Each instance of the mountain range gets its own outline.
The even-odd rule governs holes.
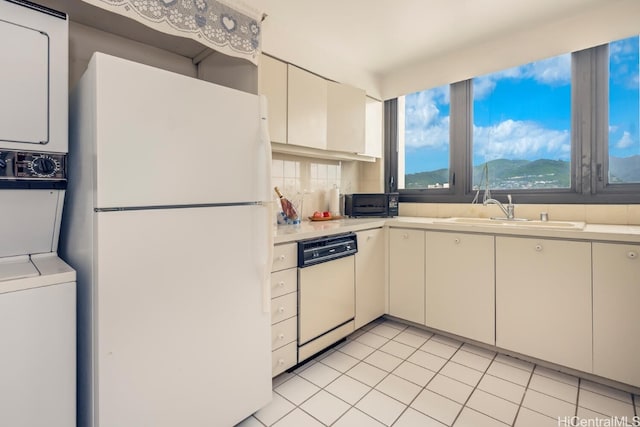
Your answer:
[[[474,186],[481,184],[485,166],[488,170],[490,189],[510,189],[569,188],[571,176],[569,161],[542,159],[532,161],[522,160],[497,159],[474,166],[473,170]],[[626,157],[610,157],[610,183],[635,182],[640,182],[640,155]],[[405,189],[420,188],[426,188],[441,185],[449,181],[449,173],[448,168],[405,175]]]

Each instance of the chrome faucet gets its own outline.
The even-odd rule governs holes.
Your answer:
[[[515,215],[514,211],[515,207],[512,202],[512,198],[510,194],[507,195],[508,203],[506,207],[499,201],[495,199],[491,198],[483,201],[483,205],[486,206],[490,204],[494,204],[498,206],[503,212],[508,220],[512,220],[515,219]]]

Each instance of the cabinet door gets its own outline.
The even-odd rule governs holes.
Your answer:
[[[366,111],[365,134],[365,150],[363,154],[378,158],[382,158],[383,134],[383,102],[369,97],[366,97]]]
[[[266,96],[268,101],[268,121],[270,138],[272,142],[287,143],[287,64],[277,60],[268,56],[262,55],[260,59],[259,72],[259,93]]]
[[[426,232],[426,325],[432,327],[489,344],[495,345],[495,281],[494,258],[494,236],[456,233]]]
[[[365,106],[366,95],[364,90],[347,85],[329,81],[327,81],[327,149],[337,151],[353,153],[363,153],[365,150],[365,119],[366,115]]]
[[[640,245],[593,243],[593,351],[594,355],[593,366],[594,374],[635,386],[640,388],[640,365],[638,358],[640,351],[640,323],[637,315],[640,298]]]
[[[320,149],[326,149],[327,143],[327,82],[320,77],[291,65],[288,65],[288,143],[296,145]]]
[[[385,236],[382,228],[357,232],[358,251],[355,258],[356,266],[356,294],[355,329],[360,328],[385,313]]]
[[[390,228],[389,236],[389,314],[416,323],[425,324],[425,232],[420,230]]]
[[[592,366],[592,308],[591,285],[591,244],[586,242],[504,237],[498,236],[496,240],[496,346],[590,373]]]

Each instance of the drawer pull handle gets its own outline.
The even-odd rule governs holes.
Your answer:
[[[460,238],[455,238],[454,241],[455,244],[460,244],[461,242]]]
[[[278,260],[283,261],[286,259],[286,256],[283,254],[279,256],[278,259]]]
[[[406,233],[402,235],[403,239],[408,239],[409,237],[410,236]]]
[[[281,282],[278,282],[277,286],[281,288],[284,287],[285,283],[284,281],[279,281]]]
[[[630,251],[627,253],[627,257],[630,259],[636,259],[638,257],[638,253],[635,251]]]
[[[285,360],[283,359],[279,359],[277,363],[280,367],[281,366],[285,364]]]
[[[543,246],[541,244],[537,244],[535,247],[535,251],[540,252],[543,250]]]
[[[282,333],[278,335],[278,339],[280,340],[284,340],[285,339],[285,335]]]
[[[279,307],[277,311],[282,314],[283,313],[285,312],[285,308],[283,307]]]

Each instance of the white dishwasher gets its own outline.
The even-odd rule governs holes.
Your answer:
[[[355,254],[357,250],[357,240],[355,232],[316,239],[302,241],[298,243],[298,343],[299,361],[303,361],[345,337],[354,331],[355,301]]]

